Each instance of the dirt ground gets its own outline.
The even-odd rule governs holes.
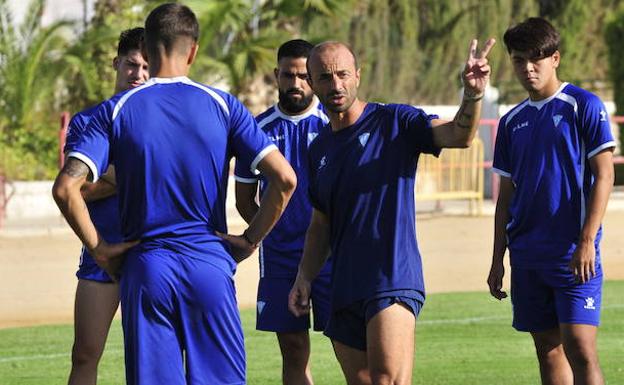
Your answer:
[[[67,234],[27,237],[0,237],[0,328],[38,324],[72,323],[73,301],[76,283],[75,273],[80,247],[78,240],[71,233]],[[417,222],[418,237],[424,264],[427,292],[472,291],[485,291],[491,252],[493,221],[492,216],[472,217],[425,214],[418,217]],[[621,230],[624,226],[624,211],[610,211],[606,216],[604,223],[605,232],[602,245],[603,263],[606,279],[624,280],[624,238]],[[239,267],[236,279],[240,307],[254,306],[258,276],[258,256],[253,256]],[[235,234],[241,228],[235,227],[229,230]]]

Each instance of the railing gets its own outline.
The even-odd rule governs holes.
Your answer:
[[[483,166],[484,160],[483,142],[479,138],[475,138],[471,146],[466,149],[444,149],[438,158],[430,155],[422,155],[419,160],[416,181],[416,201],[466,200],[470,201],[470,210],[471,214],[481,215],[483,206],[484,170]]]

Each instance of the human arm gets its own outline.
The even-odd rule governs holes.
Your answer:
[[[296,316],[300,316],[309,313],[309,303],[311,283],[318,274],[329,256],[331,251],[330,246],[330,224],[329,217],[317,209],[313,209],[311,222],[306,233],[303,256],[300,262],[298,271],[295,282],[289,294],[288,305],[290,311]]]
[[[256,197],[258,188],[258,182],[247,183],[236,181],[235,186],[235,198],[237,210],[243,219],[249,224],[258,211],[259,207],[256,201]]]
[[[114,166],[110,165],[107,171],[94,183],[85,181],[81,188],[81,194],[85,201],[86,202],[91,202],[106,198],[115,195],[117,191],[116,188]]]
[[[608,201],[614,181],[614,172],[612,155],[613,146],[600,152],[589,159],[589,163],[594,179],[587,206],[586,216],[582,227],[577,246],[573,254],[569,267],[580,282],[584,283],[590,280],[591,277],[595,275],[595,238],[605,213]]]
[[[295,172],[277,148],[267,154],[258,164],[257,168],[268,181],[267,186],[256,212],[249,222],[248,228],[240,235],[218,234],[224,239],[229,242],[232,248],[232,255],[238,264],[251,255],[261,242],[271,230],[282,214],[288,203],[296,187],[297,182]]]
[[[465,148],[470,145],[476,133],[479,121],[483,96],[489,80],[491,70],[488,64],[487,55],[496,42],[494,38],[488,39],[483,49],[477,53],[477,39],[472,40],[469,51],[469,56],[462,73],[462,79],[464,86],[464,95],[459,110],[452,121],[447,121],[439,119],[431,120],[434,144],[439,148]]]
[[[495,212],[494,237],[494,243],[491,267],[487,281],[491,295],[495,298],[500,300],[507,297],[507,293],[502,290],[502,282],[504,274],[504,268],[503,261],[507,246],[506,227],[510,220],[509,207],[515,190],[511,178],[504,176],[500,176],[500,182],[499,195],[497,201]]]
[[[81,187],[86,183],[90,173],[88,166],[83,162],[73,157],[69,157],[63,168],[59,173],[55,181],[52,191],[53,196],[59,208],[69,224],[86,248],[94,258],[97,264],[101,267],[113,278],[121,265],[123,253],[139,242],[125,242],[117,244],[108,244],[98,233],[91,219],[84,200],[81,194]]]

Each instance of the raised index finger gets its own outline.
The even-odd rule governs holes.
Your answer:
[[[495,44],[497,39],[491,38],[487,40],[483,49],[478,53],[477,58],[485,58],[489,53],[492,48]]]
[[[472,39],[469,48],[469,54],[468,59],[470,60],[475,58],[476,56],[476,51],[478,42],[477,39]]]

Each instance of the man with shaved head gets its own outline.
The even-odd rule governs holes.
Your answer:
[[[385,384],[404,385],[411,384],[414,343],[415,322],[425,298],[421,260],[416,241],[414,195],[415,173],[420,153],[438,155],[442,148],[461,148],[470,146],[478,126],[482,97],[490,75],[490,69],[486,56],[496,41],[490,38],[481,51],[477,51],[477,40],[471,41],[468,59],[463,70],[464,96],[458,112],[452,121],[444,121],[409,105],[369,103],[356,97],[361,74],[354,52],[340,42],[325,42],[314,47],[307,64],[310,85],[325,107],[330,120],[331,130],[321,133],[311,145],[309,160],[309,191],[313,212],[297,277],[289,296],[289,308],[296,314],[305,314],[309,308],[310,284],[330,254],[333,258],[331,314],[325,333],[332,341],[337,358],[349,385]]]

